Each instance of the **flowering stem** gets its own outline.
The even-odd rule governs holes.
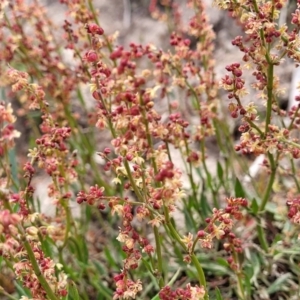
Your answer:
[[[270,162],[271,168],[271,173],[267,187],[267,188],[264,195],[262,202],[260,206],[259,211],[263,211],[264,210],[270,196],[272,189],[272,188],[275,178],[277,166],[273,156],[272,154],[268,153],[268,157]]]
[[[63,251],[63,250],[67,244],[69,237],[70,230],[71,226],[71,214],[68,201],[64,202],[62,204],[63,208],[64,206],[66,217],[66,225],[64,239],[62,246],[59,247],[59,250],[60,252]],[[63,201],[65,200],[60,200]]]
[[[298,193],[300,192],[300,187],[299,183],[297,179],[296,170],[295,166],[294,161],[293,159],[290,159],[292,171],[295,183],[297,187]]]
[[[124,160],[124,164],[126,171],[127,175],[129,179],[133,189],[136,194],[137,198],[142,202],[142,197],[135,183],[131,173],[130,167],[127,160]],[[105,101],[100,91],[100,87],[98,82],[97,81],[98,94],[100,98],[102,104],[107,114],[109,115],[109,111],[106,106]],[[112,122],[110,118],[107,118],[109,128],[114,139],[115,138],[117,137],[117,135],[113,126]]]
[[[192,253],[191,256],[191,258],[196,269],[198,274],[198,278],[200,285],[201,285],[206,289],[207,286],[204,272],[201,265],[199,261],[194,253]],[[168,226],[168,227],[177,241],[184,249],[186,252],[186,247],[182,241],[179,235],[170,222]],[[207,299],[206,297],[205,299]]]
[[[28,256],[33,268],[34,272],[47,294],[47,297],[51,300],[58,300],[53,291],[46,280],[41,271],[36,260],[33,252],[31,246],[25,236],[23,236],[23,240],[25,248],[27,252]]]
[[[216,192],[213,186],[212,187],[212,182],[211,175],[208,169],[206,164],[205,151],[205,145],[204,140],[201,141],[201,145],[202,161],[203,166],[206,176],[207,184],[209,188],[212,193],[213,199],[213,203],[215,208],[219,208],[219,204],[216,197]]]
[[[99,25],[101,24],[99,23],[96,11],[93,5],[93,1],[89,0],[88,0],[88,4],[91,11],[93,15],[94,20],[98,26]],[[109,40],[105,34],[104,36],[105,40],[107,44],[108,49],[110,53],[113,51],[111,43],[110,44]],[[114,67],[116,67],[116,63],[117,62],[113,61]]]
[[[296,143],[292,141],[286,140],[288,139],[281,138],[281,141],[287,144],[289,144],[299,149],[300,149],[300,144]]]
[[[151,137],[149,129],[149,127],[145,110],[143,109],[141,110],[144,121],[145,128],[146,130],[146,134],[148,145],[151,148],[149,149],[154,149],[153,147],[153,143]],[[158,172],[156,163],[154,158],[152,155],[151,160],[152,164],[155,174]],[[142,100],[140,96],[140,104],[142,107]]]
[[[271,61],[270,64],[268,68],[267,77],[268,77],[267,88],[267,98],[268,96],[267,105],[266,117],[265,130],[265,137],[267,134],[269,129],[269,125],[271,121],[272,108],[273,94],[273,80],[274,74],[273,76],[274,71],[274,67]]]
[[[266,61],[268,62],[267,77],[268,81],[267,82],[267,107],[266,114],[265,129],[264,136],[266,139],[269,129],[269,127],[271,120],[272,111],[273,93],[274,66],[272,61],[271,61],[269,53],[270,49],[266,47],[266,44],[262,33],[261,35],[261,39],[266,49]],[[277,165],[272,154],[268,153],[269,160],[271,169],[271,173],[267,187],[259,209],[258,213],[263,211],[270,197],[270,196],[275,178],[276,173]],[[265,234],[264,230],[262,227],[261,221],[262,220],[258,219],[257,229],[258,237],[260,243],[263,249],[267,252],[269,247]]]
[[[164,285],[163,267],[163,263],[162,254],[160,240],[158,229],[155,225],[153,229],[155,231],[154,232],[156,247],[157,258],[158,270],[160,274],[159,281],[159,285],[161,289]],[[146,116],[146,112],[142,108],[142,115],[144,120],[144,124],[146,129],[146,135],[148,143],[150,149],[153,149],[153,143],[151,137],[147,120]],[[157,166],[154,157],[152,157],[151,159],[152,165],[155,173],[156,175],[158,171]],[[140,96],[140,104],[142,107],[142,100]],[[167,210],[166,206],[165,208],[165,212]]]
[[[124,159],[124,164],[128,178],[135,193],[137,198],[138,198],[140,202],[144,202],[143,199],[143,198],[137,186],[136,185],[131,173],[130,167],[127,161],[125,160]]]
[[[154,227],[154,233],[156,245],[157,261],[158,269],[160,277],[159,278],[159,285],[161,289],[164,285],[163,271],[162,256],[160,241],[158,229],[155,225]]]
[[[300,108],[299,105],[294,113],[294,115],[288,128],[288,130],[291,130],[293,127],[295,121],[298,115],[298,113]]]
[[[169,161],[172,161],[172,159],[170,151],[169,143],[166,141],[165,142],[166,148],[168,156]]]
[[[206,288],[206,281],[204,272],[200,263],[197,258],[195,254],[193,254],[192,253],[191,258],[197,270],[199,283],[205,288],[206,292],[204,298],[206,300],[208,299],[208,296]]]
[[[204,272],[201,265],[196,256],[193,252],[191,255],[191,258],[196,269],[198,274],[198,278],[200,285],[202,285],[206,290],[207,285]],[[170,221],[169,215],[170,214],[166,213],[166,224],[172,235],[175,239],[182,247],[186,252],[187,250],[185,244],[183,243],[181,238],[180,236]],[[204,298],[204,299],[208,299],[207,292]]]
[[[257,231],[259,242],[265,252],[267,252],[269,247],[268,242],[267,242],[264,230],[262,226],[260,218],[258,218],[257,223]]]
[[[252,128],[256,129],[256,130],[260,135],[262,138],[264,135],[264,134],[262,130],[253,122],[249,119],[247,119],[247,121],[251,126]]]
[[[263,199],[259,208],[259,209],[258,213],[263,211],[264,210],[270,196],[275,178],[277,166],[275,165],[277,164],[274,160],[274,158],[272,154],[268,153],[269,160],[271,165],[271,174],[269,180]],[[258,218],[257,230],[258,236],[259,241],[263,249],[267,252],[269,247],[266,238],[264,230],[263,230],[260,218]]]
[[[197,200],[198,199],[197,192],[198,189],[195,183],[193,176],[193,167],[192,162],[189,162],[189,168],[188,177],[189,177],[192,189],[192,193],[195,200]],[[184,140],[186,151],[187,156],[191,155],[190,154],[190,151],[187,140],[185,138]],[[202,219],[203,222],[204,220],[204,218],[203,213],[204,212],[200,211],[200,215]],[[203,165],[205,165],[205,160],[204,158]],[[192,219],[191,217],[192,221],[194,221],[193,218]],[[183,132],[184,135],[184,130],[182,130]],[[204,155],[203,153],[202,155]]]
[[[240,295],[241,299],[246,299],[245,294],[243,283],[243,276],[241,270],[241,266],[240,266],[237,254],[233,246],[232,248],[231,246],[233,258],[235,263],[238,267],[239,268],[236,272],[238,283],[238,291]]]

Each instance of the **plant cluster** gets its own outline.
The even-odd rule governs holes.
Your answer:
[[[60,0],[66,15],[63,25],[54,24],[45,7],[38,1],[0,1],[0,71],[1,77],[0,122],[0,267],[0,294],[7,299],[153,299],[201,300],[216,299],[299,299],[300,258],[299,254],[300,194],[299,172],[297,167],[300,151],[298,133],[300,121],[300,93],[295,100],[296,104],[285,111],[280,106],[280,97],[284,92],[280,76],[280,68],[285,59],[298,66],[300,59],[300,0],[297,4],[282,0],[215,0],[214,4],[229,13],[243,34],[232,39],[232,45],[242,53],[242,61],[230,62],[226,68],[227,74],[221,78],[215,71],[215,33],[210,23],[202,0],[188,0],[184,3],[192,15],[185,23],[178,1],[150,1],[149,10],[151,17],[169,26],[169,42],[166,50],[158,45],[131,43],[127,46],[118,44],[118,34],[109,35],[101,25],[101,16],[91,0]],[[40,198],[34,190],[43,176],[50,180],[47,189],[48,197]],[[259,175],[250,176],[251,163],[259,155],[264,156]],[[238,124],[239,140],[236,144],[230,128],[231,118]],[[294,11],[283,24],[279,17],[291,6]],[[54,208],[53,213],[42,210],[46,205]],[[88,94],[82,92],[87,85],[90,89]]]

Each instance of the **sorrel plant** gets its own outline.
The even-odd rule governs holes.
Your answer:
[[[300,189],[298,165],[300,146],[297,133],[300,124],[299,95],[287,111],[280,108],[280,97],[284,92],[280,76],[280,69],[285,60],[296,66],[300,61],[300,5],[283,0],[216,0],[214,4],[228,13],[242,32],[231,42],[242,54],[242,60],[229,62],[223,79],[215,70],[215,35],[201,0],[188,0],[184,3],[193,14],[186,23],[181,14],[181,6],[175,1],[150,1],[149,12],[159,22],[165,22],[169,29],[169,47],[150,44],[119,45],[117,33],[109,36],[101,25],[101,16],[91,0],[59,1],[67,16],[62,27],[54,23],[46,7],[38,1],[1,1],[0,5],[0,63],[1,85],[0,123],[0,294],[7,299],[217,299],[300,299],[300,248],[298,240],[300,217]],[[41,198],[34,190],[47,177],[47,197]],[[250,174],[251,165],[258,155],[263,159],[257,175]],[[239,142],[235,142],[231,124],[238,124]],[[287,10],[288,16],[283,24],[279,18]],[[42,207],[51,207],[51,213]],[[91,91],[83,92],[88,85]]]

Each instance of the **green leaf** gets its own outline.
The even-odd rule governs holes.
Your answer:
[[[278,291],[282,290],[286,290],[288,287],[286,283],[290,277],[292,277],[291,273],[285,273],[287,274],[280,275],[280,277],[275,280],[269,287],[267,290],[269,294],[272,294]]]
[[[217,287],[215,291],[216,300],[223,300],[223,298],[219,289]]]
[[[22,296],[26,296],[30,298],[31,298],[31,296],[30,291],[26,288],[25,288],[22,286],[20,281],[18,280],[16,280],[15,283],[16,290],[18,294],[18,295],[21,299]]]
[[[93,261],[93,263],[95,266],[99,274],[99,275],[103,276],[103,275],[107,274],[107,270],[103,264],[98,261]]]
[[[274,245],[274,247],[277,243],[281,243],[282,239],[282,235],[280,234],[276,234],[276,235],[273,240],[272,245]]]
[[[259,276],[260,274],[261,276],[261,262],[257,254],[250,251],[247,251],[246,255],[247,259],[247,261],[246,265],[244,269],[245,270],[244,274],[246,278],[250,283],[249,283],[251,287],[251,284],[258,285],[257,281]]]
[[[240,182],[238,178],[236,178],[235,185],[235,197],[240,197],[245,198],[246,196],[246,194],[241,183]]]
[[[218,177],[221,182],[223,181],[223,177],[224,173],[222,167],[222,166],[218,161],[217,163],[217,171]]]
[[[206,197],[204,192],[201,193],[200,201],[200,205],[202,214],[205,218],[211,215],[212,211],[209,205],[209,202]]]
[[[226,259],[219,257],[221,258],[217,258],[216,261],[218,264],[224,267],[228,268],[229,265]]]
[[[49,236],[45,236],[47,237],[40,239],[41,245],[42,248],[45,254],[49,257],[53,256],[52,249],[53,242]]]
[[[69,285],[68,294],[68,300],[80,300],[79,294],[76,286],[74,282],[72,280]]]
[[[193,216],[191,212],[191,209],[185,206],[185,209],[182,210],[183,213],[185,218],[185,225],[187,229],[187,230],[192,231],[195,227],[193,222],[194,220],[193,221]],[[193,200],[189,200],[191,201],[187,201],[190,202]],[[190,198],[191,199],[191,196]]]
[[[253,275],[251,279],[250,278],[250,282],[256,282],[257,279],[261,272],[261,265],[259,260],[257,256],[258,255],[252,255],[251,260],[251,264],[253,267]]]
[[[118,265],[117,265],[115,260],[112,255],[111,252],[108,247],[105,247],[104,250],[104,254],[105,252],[106,259],[110,267],[114,267],[113,268],[118,270],[119,269]]]
[[[202,262],[202,264],[201,264],[203,268],[210,272],[215,273],[219,275],[224,275],[229,273],[228,267],[226,267],[221,265],[216,262]]]
[[[247,274],[244,274],[244,281],[245,285],[246,293],[248,296],[252,294],[251,291],[252,288],[250,280]]]
[[[77,90],[77,96],[82,106],[86,109],[86,103],[84,99],[83,95],[79,87]]]
[[[256,215],[259,209],[259,207],[256,199],[254,198],[253,198],[250,209],[251,209],[251,212]]]
[[[102,281],[97,279],[96,281],[95,279],[91,281],[92,285],[96,288],[100,295],[102,295],[106,298],[104,299],[112,299],[113,291],[108,288],[108,287],[104,285]]]
[[[88,262],[89,256],[88,247],[87,249],[87,244],[84,239],[81,246],[82,250],[83,261],[86,265]]]
[[[152,298],[151,300],[159,300],[160,298],[158,293],[157,295]]]

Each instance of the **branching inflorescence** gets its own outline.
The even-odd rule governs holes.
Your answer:
[[[219,81],[215,72],[214,41],[216,37],[201,0],[189,0],[185,3],[192,16],[185,23],[178,1],[151,1],[149,9],[153,18],[168,25],[169,41],[166,48],[151,44],[131,43],[127,46],[118,45],[118,34],[109,35],[99,22],[98,13],[91,1],[60,1],[67,13],[61,29],[53,22],[39,2],[1,1],[0,32],[0,65],[3,93],[0,105],[0,268],[15,278],[18,288],[9,293],[0,278],[0,293],[15,300],[11,294],[18,294],[21,299],[205,299],[258,299],[264,293],[296,299],[299,275],[297,244],[300,204],[299,199],[300,187],[296,162],[300,155],[300,148],[296,134],[299,126],[299,106],[294,106],[287,112],[280,108],[279,99],[283,92],[280,76],[276,73],[286,58],[299,63],[299,3],[291,16],[290,25],[280,24],[279,17],[286,4],[280,0],[226,1],[216,0],[215,4],[228,12],[239,24],[244,34],[234,38],[232,44],[244,54],[241,61],[230,63],[226,68],[227,74]],[[241,154],[252,156],[264,155],[263,169],[266,175],[261,187],[253,177],[251,183],[240,180],[248,173],[247,161]],[[24,143],[29,158],[23,158],[19,148],[14,153],[15,139],[27,131],[14,125],[17,118],[25,118],[24,126],[30,133]],[[240,141],[234,145],[227,117],[223,115],[222,106],[227,100],[229,115],[239,122]],[[43,176],[49,179],[47,198],[36,199],[35,184]],[[283,272],[287,273],[288,284],[294,288],[273,287],[271,280],[279,280]],[[40,207],[48,201],[55,213],[42,213]],[[221,99],[220,87],[228,92],[228,100]],[[288,208],[277,200],[284,192]],[[81,207],[80,217],[74,214],[71,206]],[[252,84],[248,85],[247,69],[252,71]],[[210,143],[215,144],[215,157],[208,149]],[[82,91],[87,84],[91,90],[87,96]],[[88,107],[87,99],[94,102],[93,110]],[[183,160],[181,164],[177,158],[178,152]],[[71,53],[71,60],[65,57]]]

